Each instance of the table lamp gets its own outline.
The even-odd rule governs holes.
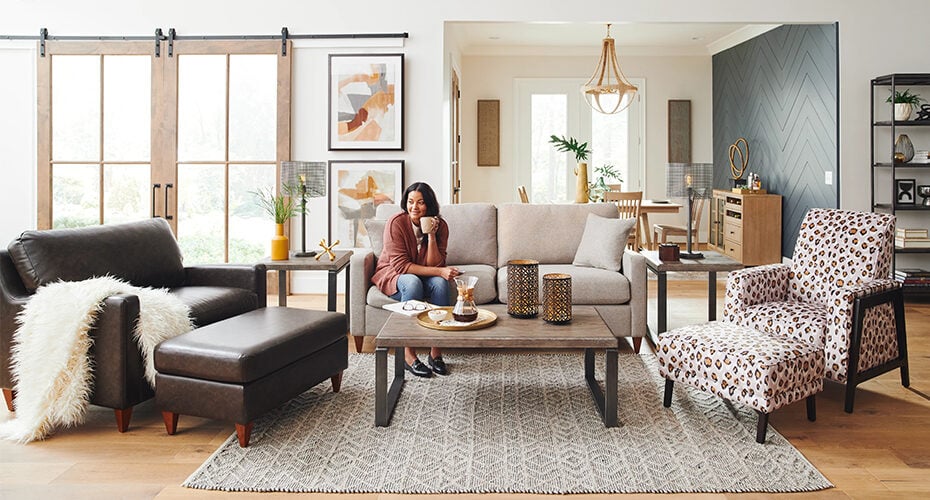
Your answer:
[[[713,164],[707,163],[669,163],[667,172],[666,196],[673,198],[687,198],[688,202],[687,246],[686,252],[681,252],[679,257],[683,259],[699,259],[704,257],[702,253],[692,251],[692,236],[694,215],[693,208],[694,200],[711,198],[712,194],[713,174]]]
[[[301,252],[295,254],[295,257],[314,257],[316,252],[306,252],[306,216],[307,212],[306,203],[308,197],[313,198],[326,196],[326,162],[282,161],[281,166],[281,184],[293,190],[296,189],[296,194],[300,196],[301,229]]]

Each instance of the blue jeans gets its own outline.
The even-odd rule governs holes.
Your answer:
[[[398,301],[417,300],[424,300],[434,305],[441,306],[451,306],[449,297],[450,289],[450,285],[448,281],[443,278],[438,276],[426,277],[422,277],[412,274],[403,274],[398,277],[397,284],[398,291],[389,297]]]

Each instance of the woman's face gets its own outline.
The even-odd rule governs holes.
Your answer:
[[[419,224],[420,218],[426,215],[427,210],[427,206],[421,193],[417,191],[413,191],[409,193],[407,200],[407,211],[409,216],[414,224]]]

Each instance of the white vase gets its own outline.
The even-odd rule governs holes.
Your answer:
[[[912,104],[908,103],[894,103],[894,121],[905,121],[909,120],[913,110]]]

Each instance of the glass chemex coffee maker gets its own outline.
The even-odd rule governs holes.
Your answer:
[[[458,294],[457,299],[452,311],[454,320],[460,322],[472,322],[476,320],[478,316],[478,311],[474,299],[474,289],[478,279],[476,276],[464,276],[454,278],[456,285]]]

